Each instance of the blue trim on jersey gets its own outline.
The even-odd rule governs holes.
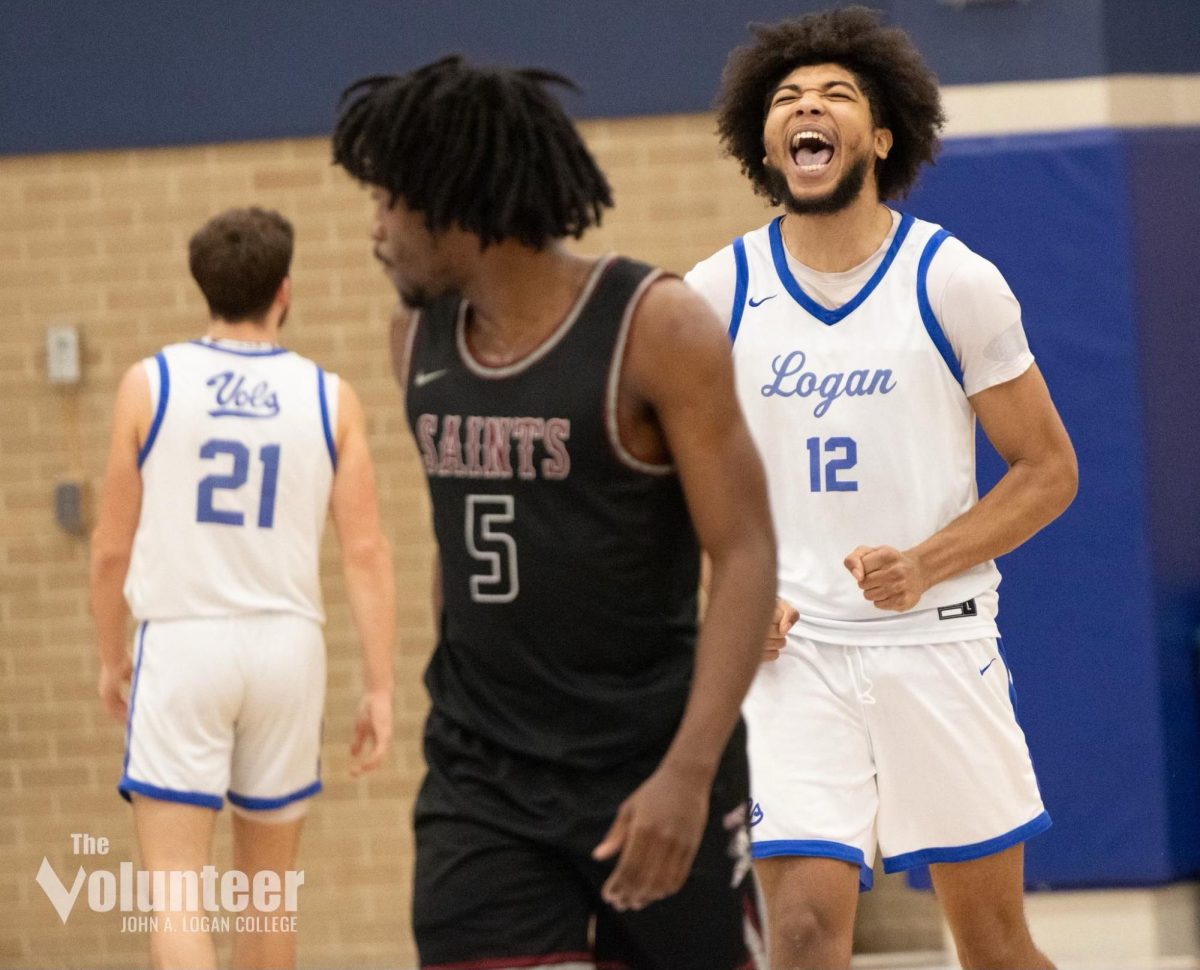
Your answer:
[[[1010,702],[1013,709],[1014,719],[1020,724],[1014,678],[1005,653],[1002,642],[1002,638],[997,638],[996,642],[998,654],[1005,669],[1008,680]]]
[[[154,356],[158,366],[160,379],[159,396],[157,408],[145,441],[138,455],[136,466],[140,469],[148,456],[155,441],[164,418],[170,391],[170,383],[168,367],[163,353],[159,352]]]
[[[743,314],[747,292],[749,272],[744,240],[741,236],[734,240],[732,245],[735,264],[735,277],[736,281],[728,333],[731,343],[735,342]]]
[[[322,790],[322,782],[318,779],[312,783],[290,794],[273,798],[259,798],[239,795],[231,790],[226,793],[230,803],[244,809],[253,810],[270,810],[280,808],[299,800],[313,796]]]
[[[772,255],[777,274],[785,288],[795,301],[814,317],[829,326],[836,324],[858,308],[870,295],[886,274],[915,221],[911,215],[903,214],[891,244],[879,266],[862,288],[850,301],[835,309],[826,309],[806,294],[789,269],[781,231],[782,216],[772,221],[769,227],[769,236]]]
[[[274,356],[290,352],[285,348],[276,346],[261,350],[255,350],[227,347],[208,341],[200,339],[196,339],[188,342],[194,345],[216,351],[240,356],[259,357]]]
[[[751,843],[751,856],[756,859],[784,856],[795,856],[829,858],[847,862],[858,866],[860,890],[864,891],[871,890],[873,883],[873,873],[871,868],[866,865],[864,853],[860,849],[843,843],[823,840],[765,840]]]
[[[336,448],[330,424],[325,382],[325,372],[317,365],[318,383],[318,394],[324,435],[332,466],[335,472],[337,468],[337,459]]]
[[[1032,820],[1006,833],[991,839],[963,846],[929,848],[883,859],[884,871],[889,874],[920,867],[934,863],[948,863],[969,861],[995,854],[1042,833],[1051,827],[1051,817],[1044,811]]]
[[[131,802],[130,792],[159,800],[193,805],[219,810],[223,807],[223,799],[219,796],[206,793],[168,789],[133,780],[124,775],[118,785],[118,790],[124,799]]]
[[[947,230],[941,229],[928,240],[919,260],[917,274],[917,297],[919,310],[927,333],[958,384],[962,387],[964,380],[960,365],[948,340],[932,309],[927,290],[927,272],[934,256],[942,244],[950,235]]]
[[[144,653],[144,635],[149,621],[143,621],[139,626],[135,650],[137,657],[132,679],[128,701],[128,707],[125,737],[125,751],[122,768],[122,775],[126,775],[131,751],[131,732],[141,666]]]

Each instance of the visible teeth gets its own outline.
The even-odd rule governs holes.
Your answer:
[[[794,134],[791,141],[791,150],[794,152],[798,150],[803,142],[810,142],[819,147],[832,147],[831,143],[822,135],[818,132],[809,130],[807,131],[799,131]]]

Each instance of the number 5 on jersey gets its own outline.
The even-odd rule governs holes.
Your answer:
[[[474,574],[469,578],[471,599],[480,603],[509,603],[517,597],[519,589],[516,542],[512,536],[498,527],[515,522],[514,496],[472,494],[467,496],[465,515],[465,536],[467,548],[471,556],[488,567],[486,572]]]

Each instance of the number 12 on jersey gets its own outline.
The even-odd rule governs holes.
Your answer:
[[[828,455],[837,455],[825,461],[823,479],[824,491],[829,492],[858,491],[858,482],[839,478],[839,472],[844,472],[854,467],[857,463],[857,445],[854,439],[847,437],[832,437],[824,440],[823,451]],[[822,492],[822,449],[821,438],[811,437],[805,441],[809,454],[810,488],[813,492]]]

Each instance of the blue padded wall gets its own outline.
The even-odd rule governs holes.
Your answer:
[[[1196,228],[1200,207],[1200,179],[1197,175],[1200,130],[1186,129],[1127,133],[1129,184],[1135,231],[1132,254],[1138,305],[1141,379],[1148,482],[1148,529],[1151,536],[1154,578],[1154,613],[1161,668],[1160,697],[1165,734],[1173,867],[1179,872],[1200,871],[1200,667],[1200,451],[1200,275],[1196,268]]]
[[[1065,516],[1001,562],[1001,627],[1015,674],[1020,713],[1055,827],[1027,845],[1029,884],[1059,888],[1160,883],[1200,873],[1200,756],[1192,632],[1200,615],[1200,548],[1194,504],[1200,492],[1200,429],[1194,402],[1184,423],[1173,417],[1194,394],[1196,315],[1184,309],[1200,305],[1196,273],[1188,273],[1186,247],[1164,242],[1192,238],[1182,224],[1200,210],[1200,197],[1179,199],[1178,185],[1196,197],[1196,181],[1184,173],[1200,142],[1200,132],[1099,132],[952,140],[904,208],[945,226],[1000,267],[1021,301],[1029,340],[1079,452],[1080,494]],[[990,487],[1004,467],[988,446],[980,446],[980,487]],[[1190,455],[1177,432],[1192,429]]]
[[[120,0],[84,4],[73,0],[5,0],[0,17],[0,155],[320,135],[330,130],[339,93],[350,80],[364,74],[405,70],[453,50],[491,63],[532,64],[562,70],[583,84],[584,95],[566,99],[569,109],[584,116],[603,117],[703,111],[709,109],[728,50],[748,40],[747,23],[777,21],[834,5],[834,0],[605,0],[509,0],[497,4],[474,0],[256,0],[206,0],[202,3]],[[1154,14],[1146,15],[1145,0],[1085,0],[981,5],[959,8],[930,0],[873,0],[891,22],[908,29],[944,85],[1133,73],[1200,71],[1200,4],[1192,0],[1153,0]]]

